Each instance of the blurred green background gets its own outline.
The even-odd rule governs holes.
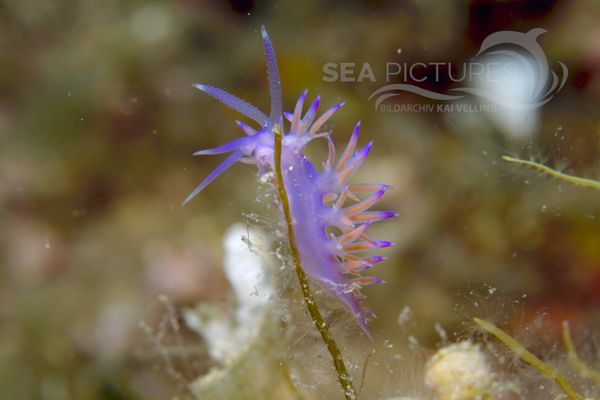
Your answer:
[[[322,96],[324,108],[343,99],[347,104],[332,120],[335,143],[345,143],[356,120],[363,120],[363,142],[375,140],[374,151],[355,181],[375,181],[394,185],[380,207],[400,212],[399,219],[376,226],[374,237],[398,242],[375,272],[388,283],[366,290],[368,306],[380,316],[372,325],[376,338],[403,341],[409,332],[429,347],[439,341],[433,325],[438,322],[450,332],[462,329],[462,322],[475,313],[487,317],[501,315],[516,328],[545,311],[544,329],[553,339],[563,318],[571,319],[574,329],[585,329],[597,322],[600,297],[600,193],[571,186],[501,162],[500,156],[507,153],[538,159],[577,175],[600,179],[600,1],[429,1],[272,1],[230,0],[125,1],[1,0],[0,5],[0,399],[164,399],[183,394],[182,383],[204,373],[209,365],[201,340],[184,332],[185,348],[191,359],[187,365],[168,367],[157,344],[139,325],[141,320],[158,327],[171,312],[156,296],[166,294],[176,309],[202,301],[223,302],[229,290],[221,268],[221,236],[229,224],[246,220],[242,213],[259,210],[254,169],[238,164],[183,209],[179,203],[220,161],[215,157],[192,158],[191,152],[227,142],[242,134],[233,122],[235,114],[193,88],[192,83],[201,82],[224,88],[266,110],[268,97],[259,26],[266,24],[279,57],[286,110],[303,89]],[[549,31],[539,39],[550,61],[563,61],[570,71],[566,87],[540,111],[535,135],[521,143],[506,137],[496,120],[438,113],[381,113],[366,99],[381,83],[324,82],[322,68],[326,62],[368,62],[377,66],[400,61],[469,61],[487,35],[500,30],[527,31],[538,26]],[[400,326],[397,318],[406,305],[413,311],[410,324]],[[424,100],[408,96],[394,102],[419,102]]]

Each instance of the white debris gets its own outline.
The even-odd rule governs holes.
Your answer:
[[[441,349],[427,362],[426,369],[425,382],[428,387],[433,390],[438,400],[471,400],[492,398],[492,393],[494,381],[494,375],[483,352],[478,345],[466,341],[447,346]]]
[[[207,342],[209,353],[215,361],[223,362],[236,358],[259,333],[268,309],[268,302],[273,293],[273,285],[260,257],[254,250],[250,248],[248,242],[255,244],[260,242],[262,237],[261,232],[255,229],[249,230],[245,224],[235,224],[226,231],[223,241],[223,245],[225,252],[224,271],[232,287],[236,302],[236,306],[233,321],[229,316],[227,312],[212,304],[201,304],[197,309],[185,310],[184,317],[187,325],[201,335]]]
[[[412,314],[410,307],[406,306],[405,306],[400,313],[398,317],[398,324],[402,326],[403,325],[411,318]]]

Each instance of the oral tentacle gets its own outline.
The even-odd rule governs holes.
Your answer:
[[[246,124],[240,121],[236,120],[236,124],[243,130],[246,135],[251,136],[257,133],[257,131],[253,128]]]
[[[206,85],[197,83],[192,86],[206,93],[227,106],[237,111],[241,114],[257,122],[262,127],[268,126],[269,118],[257,108],[244,100],[237,97],[221,89]]]
[[[221,164],[198,185],[192,192],[184,201],[182,204],[182,206],[186,204],[198,194],[215,179],[243,157],[243,152],[236,150]]]
[[[194,156],[203,155],[214,155],[221,154],[237,150],[252,144],[255,141],[253,136],[247,136],[245,137],[239,138],[228,143],[227,144],[210,149],[200,150],[193,153]]]

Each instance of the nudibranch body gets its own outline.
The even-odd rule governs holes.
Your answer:
[[[372,142],[357,151],[360,123],[357,124],[345,149],[337,159],[335,147],[328,133],[319,131],[327,121],[343,104],[337,104],[316,118],[320,100],[318,96],[303,114],[307,91],[301,94],[292,113],[283,113],[281,90],[278,67],[271,42],[263,26],[262,33],[268,75],[271,105],[269,117],[252,105],[220,89],[196,83],[195,87],[259,124],[257,130],[240,121],[236,122],[246,135],[227,144],[212,149],[197,151],[194,155],[230,154],[188,197],[183,204],[188,202],[216,178],[238,161],[256,164],[259,177],[274,171],[274,131],[279,130],[282,134],[281,166],[285,189],[289,200],[296,245],[304,271],[311,279],[336,296],[351,310],[364,332],[370,336],[367,326],[368,318],[374,316],[371,311],[362,306],[363,295],[360,290],[364,286],[383,282],[378,278],[360,274],[385,259],[380,256],[363,256],[364,252],[392,246],[392,242],[372,240],[364,233],[372,223],[394,217],[397,213],[370,210],[390,187],[382,184],[348,184],[351,178],[367,157],[371,149]],[[312,139],[324,137],[328,144],[328,156],[320,173],[302,152],[304,148]]]

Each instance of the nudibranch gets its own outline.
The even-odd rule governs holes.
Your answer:
[[[281,167],[285,189],[288,197],[297,250],[305,273],[329,293],[337,296],[354,315],[363,331],[370,337],[367,325],[367,320],[375,314],[361,304],[365,297],[361,292],[361,287],[383,282],[378,278],[361,274],[385,258],[381,256],[363,255],[367,252],[391,246],[393,242],[373,240],[365,233],[374,222],[394,218],[397,214],[393,212],[370,210],[391,187],[383,184],[351,184],[349,181],[367,157],[372,147],[372,142],[357,150],[360,127],[360,121],[355,127],[348,143],[341,155],[336,158],[336,150],[329,133],[320,131],[324,125],[344,103],[334,105],[317,118],[317,113],[320,101],[319,95],[303,114],[307,93],[306,89],[299,97],[292,113],[283,112],[281,88],[278,67],[272,43],[264,27],[261,27],[267,68],[271,108],[268,116],[251,104],[223,90],[203,84],[194,84],[196,88],[211,96],[255,122],[258,126],[254,128],[240,121],[235,121],[246,135],[219,147],[195,152],[194,155],[212,155],[229,153],[228,157],[196,187],[183,203],[187,203],[215,179],[237,162],[250,163],[257,165],[259,178],[274,171],[274,133],[277,129],[282,135]],[[324,138],[328,145],[328,156],[319,172],[302,151],[315,138]]]

